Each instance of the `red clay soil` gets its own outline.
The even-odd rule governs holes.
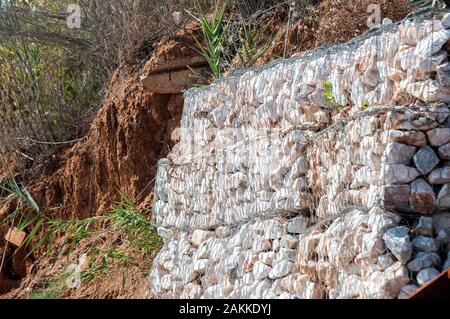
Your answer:
[[[86,139],[59,155],[60,167],[54,174],[41,177],[39,182],[30,187],[30,192],[40,206],[46,211],[59,218],[82,219],[108,209],[112,201],[119,200],[119,190],[133,198],[137,197],[142,192],[141,200],[152,191],[151,187],[147,187],[155,176],[157,159],[167,151],[167,147],[170,143],[170,129],[176,126],[182,106],[182,98],[178,95],[155,95],[145,90],[140,86],[138,74],[133,74],[123,68],[116,73],[111,81],[110,92],[103,107],[98,114]]]
[[[105,101],[91,125],[89,132],[84,139],[55,155],[57,167],[48,168],[27,188],[40,208],[53,218],[64,219],[82,219],[103,213],[109,209],[112,202],[120,200],[120,192],[135,200],[135,204],[146,205],[151,203],[152,193],[157,161],[169,152],[174,143],[171,139],[172,131],[180,125],[183,102],[182,92],[174,92],[170,94],[155,94],[141,85],[141,77],[154,71],[161,72],[173,62],[193,56],[197,61],[199,54],[191,49],[192,33],[191,28],[185,28],[170,39],[166,39],[158,45],[152,56],[140,70],[135,71],[129,66],[122,66],[113,74]],[[13,257],[14,248],[9,247],[6,252],[7,263],[0,274],[0,295],[20,285],[20,279],[26,276],[23,259],[19,262],[20,256]],[[12,212],[15,208],[12,204],[0,206],[0,218]],[[0,255],[4,254],[4,243],[3,238],[7,230],[7,225],[0,227]],[[13,259],[18,266],[13,267]]]
[[[30,187],[30,192],[40,206],[46,211],[59,218],[80,219],[108,210],[112,202],[120,199],[119,191],[133,198],[139,204],[151,194],[158,159],[165,156],[173,145],[171,138],[172,131],[179,126],[183,104],[182,92],[169,94],[154,94],[148,89],[143,88],[140,82],[141,76],[154,71],[160,72],[177,60],[199,55],[180,41],[171,39],[160,45],[151,58],[139,72],[133,72],[127,67],[123,67],[116,71],[110,83],[110,87],[103,106],[98,113],[85,140],[78,143],[58,156],[60,167],[51,175],[41,176],[38,182]]]

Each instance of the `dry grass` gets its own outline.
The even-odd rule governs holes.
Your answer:
[[[53,220],[39,208],[26,190],[13,181],[10,186],[2,187],[6,192],[0,202],[15,202],[15,209],[0,218],[0,227],[7,227],[11,221],[19,220],[18,228],[26,230],[28,234],[18,251],[28,252],[23,260],[26,264],[30,258],[37,261],[32,268],[24,271],[29,273],[18,288],[7,294],[4,298],[37,298],[41,299],[68,298],[148,298],[148,277],[152,261],[163,243],[150,221],[150,211],[145,206],[136,207],[132,201],[123,195],[122,201],[113,205],[111,210],[103,214],[82,220]],[[7,269],[7,259],[14,258],[14,255],[9,256],[3,255],[0,268]],[[73,279],[78,280],[76,285],[68,285]]]
[[[33,8],[24,1],[17,1],[0,12],[0,136],[0,158],[10,157],[12,153],[19,154],[26,168],[43,162],[44,158],[56,152],[59,148],[71,145],[86,134],[88,126],[102,102],[105,90],[115,69],[121,64],[133,65],[141,63],[149,57],[153,50],[152,44],[158,38],[174,31],[177,25],[172,18],[173,11],[193,10],[194,5],[191,1],[177,0],[78,0],[83,10],[81,29],[69,29],[66,24],[66,5],[74,1],[65,0],[49,1],[38,1],[37,7]],[[0,162],[0,170],[7,162]]]

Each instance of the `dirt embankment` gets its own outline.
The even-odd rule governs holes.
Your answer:
[[[192,47],[192,39],[189,29],[180,31],[174,38],[162,42],[141,70],[134,72],[130,68],[125,66],[117,70],[110,83],[110,87],[103,106],[99,111],[85,140],[78,143],[58,156],[59,166],[52,174],[41,176],[39,181],[30,188],[30,192],[43,209],[60,218],[81,219],[109,209],[111,202],[119,200],[119,191],[135,199],[138,204],[145,200],[152,192],[152,184],[156,171],[157,160],[165,155],[175,143],[171,137],[173,130],[179,126],[183,104],[182,90],[202,81],[187,66],[194,65],[204,67],[206,62]],[[164,91],[156,89],[157,83],[168,88]],[[155,89],[152,89],[152,75],[156,76],[154,83]],[[163,84],[159,78],[162,76],[168,77]]]
[[[136,71],[133,67],[124,65],[117,70],[111,80],[105,102],[92,123],[88,133],[84,139],[55,155],[55,159],[27,189],[43,211],[52,218],[65,219],[82,219],[103,213],[108,210],[113,202],[120,200],[120,192],[135,200],[135,204],[146,205],[151,203],[152,193],[157,161],[167,153],[176,141],[172,137],[173,130],[179,126],[183,104],[182,90],[196,84],[206,83],[206,79],[198,76],[197,70],[201,70],[204,75],[205,60],[194,50],[192,32],[197,29],[191,25],[178,32],[155,46],[157,48],[143,67]],[[5,265],[0,275],[0,295],[18,286],[22,278],[26,276],[30,260],[24,262],[24,256],[15,253],[11,246],[5,252]],[[1,206],[0,217],[8,215],[14,210],[14,204]],[[152,89],[152,80],[155,84],[165,85],[166,90]],[[0,230],[0,237],[4,237],[8,227],[4,226]],[[2,239],[0,252],[3,256],[5,246]],[[165,77],[164,84],[159,78]]]

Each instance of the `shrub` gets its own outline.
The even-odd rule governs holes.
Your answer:
[[[227,33],[227,27],[224,21],[224,16],[227,4],[227,1],[221,6],[223,7],[216,6],[215,11],[211,20],[206,17],[202,12],[199,16],[204,43],[203,45],[196,39],[198,45],[211,70],[213,75],[216,79],[220,78],[222,71],[221,64],[222,66],[223,51]]]

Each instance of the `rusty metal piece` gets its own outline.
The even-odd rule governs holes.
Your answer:
[[[450,299],[450,269],[444,271],[438,276],[421,287],[416,290],[408,299]]]

